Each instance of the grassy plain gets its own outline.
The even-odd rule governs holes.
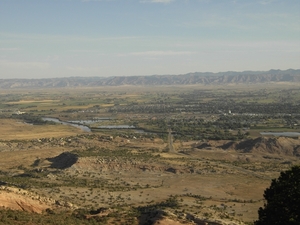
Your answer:
[[[56,137],[54,138],[69,136],[79,134],[81,131],[75,128],[76,127],[61,125],[33,125],[25,123],[23,121],[12,119],[1,119],[0,122],[0,140],[20,140],[37,139],[47,137]]]

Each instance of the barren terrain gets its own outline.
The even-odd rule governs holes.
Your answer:
[[[44,224],[51,224],[53,218],[64,221],[68,220],[70,224],[92,224],[97,222],[106,224],[252,224],[257,217],[257,209],[263,205],[263,194],[273,178],[278,177],[279,173],[299,163],[300,149],[300,137],[284,137],[262,136],[259,131],[276,131],[280,130],[298,132],[297,116],[281,115],[267,116],[263,114],[248,115],[234,114],[227,115],[222,111],[218,114],[208,114],[198,113],[189,105],[182,106],[178,103],[173,109],[180,109],[179,113],[173,111],[169,114],[162,112],[162,103],[156,108],[155,101],[170,101],[164,107],[170,109],[174,101],[181,99],[171,88],[167,94],[157,94],[156,90],[146,95],[141,94],[141,88],[128,92],[105,92],[101,93],[97,90],[79,90],[88,95],[89,102],[70,100],[74,94],[74,89],[65,94],[66,101],[54,95],[52,90],[45,99],[30,99],[30,95],[19,98],[19,91],[10,97],[5,95],[0,121],[0,206],[6,207],[1,211],[4,224],[11,220],[9,209],[23,211],[24,218],[31,217],[31,221],[42,221],[37,212],[50,220]],[[73,126],[42,121],[39,117],[54,117],[66,121],[87,121],[92,131],[87,132]],[[133,126],[129,129],[101,129],[97,126],[126,125]],[[109,98],[90,108],[97,100],[89,98],[96,93]],[[195,98],[181,90],[180,97]],[[22,115],[15,115],[16,105],[21,108]],[[209,106],[211,101],[208,93],[205,100]],[[268,93],[273,97],[274,92],[270,89]],[[123,104],[115,103],[122,100],[127,102]],[[121,114],[114,110],[125,110]],[[141,110],[134,113],[129,110]],[[148,109],[154,112],[145,113]],[[229,89],[221,92],[228,93]]]
[[[63,201],[79,207],[109,208],[116,205],[122,205],[128,207],[136,207],[164,201],[171,196],[176,196],[180,205],[181,216],[187,212],[200,220],[216,221],[221,217],[223,222],[228,220],[250,222],[257,218],[257,209],[263,204],[262,194],[272,178],[276,177],[281,169],[287,168],[298,161],[285,147],[284,143],[291,148],[299,148],[300,140],[287,138],[263,138],[246,147],[250,149],[242,153],[236,146],[244,144],[221,141],[213,141],[197,143],[191,142],[180,144],[185,148],[179,151],[178,143],[174,142],[175,153],[164,152],[168,144],[159,139],[153,140],[141,137],[132,139],[128,138],[114,137],[107,140],[105,135],[80,134],[79,130],[78,135],[58,138],[43,138],[24,140],[23,135],[19,139],[14,139],[14,143],[7,141],[1,141],[1,172],[16,178],[26,177],[34,182],[19,181],[18,187],[28,187],[39,196],[51,196],[52,201]],[[1,194],[2,206],[36,212],[40,212],[44,209],[58,207],[50,201],[42,203],[36,200],[27,200],[28,195],[20,192],[10,192],[3,187]],[[16,181],[7,179],[7,184],[14,186]],[[74,129],[67,126],[56,127],[60,133],[59,129]],[[18,121],[9,121],[13,125]],[[21,200],[17,195],[24,195]]]

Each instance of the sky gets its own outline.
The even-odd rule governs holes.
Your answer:
[[[193,72],[209,72],[242,71],[250,70],[257,71],[266,71],[272,69],[300,69],[300,0],[0,0],[0,79],[16,78],[93,77],[181,74]]]

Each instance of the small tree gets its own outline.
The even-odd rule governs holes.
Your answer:
[[[294,166],[289,170],[281,173],[278,179],[273,179],[270,187],[266,189],[264,193],[264,197],[266,201],[263,209],[262,207],[258,209],[259,219],[255,223],[255,225],[300,225],[300,166]]]

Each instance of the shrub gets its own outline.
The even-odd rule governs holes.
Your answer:
[[[258,210],[259,218],[255,223],[255,225],[283,225],[281,224],[290,225],[300,225],[300,166],[294,166],[289,170],[281,173],[278,179],[273,179],[270,187],[266,189],[264,193],[264,197],[266,201],[263,209],[262,207]]]

